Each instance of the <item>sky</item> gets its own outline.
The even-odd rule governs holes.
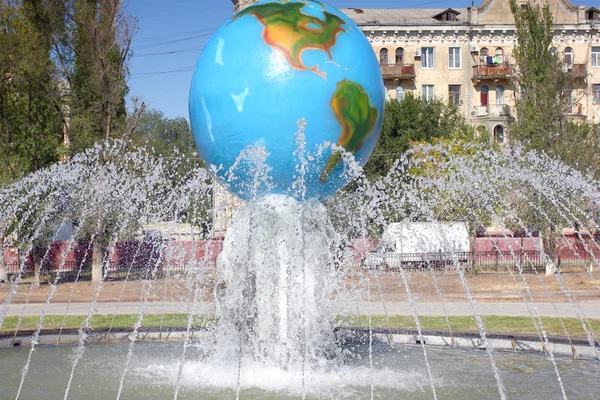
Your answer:
[[[126,9],[138,19],[138,30],[132,45],[133,55],[130,82],[130,96],[141,98],[146,102],[147,106],[162,111],[168,118],[183,117],[188,118],[188,95],[194,67],[203,47],[217,28],[229,19],[233,14],[233,6],[231,0],[127,0]],[[339,8],[445,8],[449,7],[460,8],[469,7],[473,0],[323,0],[326,4]],[[573,4],[600,7],[600,0],[588,0],[584,2],[572,1]],[[475,0],[475,5],[480,5],[484,0]]]

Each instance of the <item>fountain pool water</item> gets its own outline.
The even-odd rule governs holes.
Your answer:
[[[352,399],[371,398],[371,376],[376,385],[375,398],[427,400],[433,398],[427,377],[421,349],[417,346],[403,346],[392,350],[386,344],[379,344],[372,349],[377,361],[371,369],[367,358],[368,348],[363,347],[342,365],[313,366],[306,373],[306,398],[314,399],[321,398]],[[235,364],[206,362],[202,347],[190,347],[181,378],[177,376],[177,363],[172,354],[180,354],[183,344],[175,342],[163,343],[144,342],[137,345],[129,377],[121,398],[136,400],[159,400],[173,398],[173,391],[179,379],[179,399],[218,399],[235,397],[237,385],[237,369]],[[432,348],[428,353],[439,398],[458,398],[468,400],[493,399],[498,398],[497,388],[485,353],[475,350]],[[74,380],[69,398],[74,400],[95,399],[114,399],[116,395],[115,382],[120,381],[121,367],[127,356],[127,344],[123,343],[89,344]],[[561,399],[554,371],[544,356],[524,353],[497,353],[496,360],[506,382],[508,398],[517,399],[539,398],[546,399]],[[24,388],[21,399],[45,398],[54,399],[62,398],[69,378],[71,347],[40,346],[36,350],[34,371],[30,372],[31,383]],[[240,399],[297,399],[302,397],[302,375],[300,370],[283,370],[258,363],[246,365],[241,379]],[[570,399],[593,399],[600,389],[600,365],[559,356],[557,361],[563,378],[568,384],[567,392]],[[27,356],[27,348],[0,351],[3,398],[14,399],[20,378],[20,368]]]

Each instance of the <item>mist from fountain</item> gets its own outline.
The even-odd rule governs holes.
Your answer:
[[[542,154],[514,151],[508,155],[466,145],[460,155],[444,145],[422,146],[396,161],[386,176],[374,182],[368,181],[350,154],[344,154],[344,173],[353,178],[352,188],[325,202],[305,199],[305,175],[329,144],[311,154],[304,146],[303,130],[306,122],[300,121],[296,139],[298,161],[292,193],[266,194],[274,189],[269,177],[268,152],[258,144],[248,147],[228,173],[231,180],[236,180],[236,168],[253,171],[254,179],[245,183],[254,200],[237,213],[227,233],[213,280],[206,275],[212,261],[207,257],[190,263],[183,274],[166,271],[162,285],[155,283],[165,261],[183,263],[183,255],[167,254],[162,246],[144,271],[135,319],[113,385],[115,398],[131,398],[131,387],[140,376],[147,382],[164,379],[174,399],[189,397],[190,391],[233,392],[238,398],[256,396],[254,389],[300,397],[343,397],[349,386],[355,388],[347,393],[373,398],[399,392],[421,393],[423,398],[445,397],[459,389],[437,365],[444,362],[426,345],[420,322],[419,299],[412,295],[414,269],[400,265],[396,279],[398,291],[405,293],[415,323],[422,360],[422,373],[413,372],[414,353],[408,363],[391,357],[399,345],[378,343],[370,310],[367,314],[367,339],[362,348],[349,346],[334,333],[336,327],[350,326],[362,303],[381,302],[389,326],[387,300],[380,289],[384,271],[362,269],[347,252],[351,242],[377,236],[389,223],[406,220],[440,221],[443,217],[468,221],[476,228],[484,227],[491,221],[503,226],[519,226],[528,237],[534,234],[522,218],[524,207],[538,216],[540,221],[558,231],[566,225],[597,231],[596,210],[600,209],[600,192],[596,181]],[[69,271],[65,270],[67,255],[77,241],[103,235],[106,245],[135,237],[144,223],[169,222],[171,234],[181,221],[209,228],[210,222],[198,205],[209,205],[213,182],[205,169],[190,165],[190,160],[156,158],[141,150],[123,154],[121,142],[113,142],[79,155],[68,163],[37,172],[18,182],[0,189],[0,235],[18,239],[24,251],[0,312],[1,329],[16,293],[25,291],[25,306],[40,279],[38,268],[33,280],[25,279],[29,255],[63,224],[75,222],[68,245],[59,256],[60,260],[15,388],[15,397],[24,396],[36,383],[30,367],[37,362],[36,351],[55,292]],[[158,291],[162,307],[171,302],[166,293],[169,280],[184,280],[187,288],[184,300],[187,319],[180,348],[174,348],[166,364],[143,364],[136,352],[145,352],[139,333],[148,314],[155,312],[148,300]],[[68,373],[60,391],[64,398],[77,398],[87,352],[99,357],[91,343],[92,320],[110,270],[110,250],[102,256],[104,280],[94,287],[87,314],[79,326],[78,342],[66,355]],[[544,344],[554,379],[554,394],[566,400],[573,389],[567,386],[563,361],[554,355],[525,270],[533,262],[525,257],[514,272],[507,261],[502,260],[528,310],[540,341]],[[454,256],[451,265],[470,305],[488,359],[488,370],[500,399],[514,397],[511,374],[501,353],[495,352],[470,286],[467,268]],[[600,359],[600,342],[573,289],[558,269],[554,277],[585,331],[589,346]],[[580,255],[583,268],[599,293],[600,287],[591,269],[600,267],[594,253],[600,246],[594,237]],[[437,282],[439,273],[429,261],[425,266],[443,308],[452,348],[455,343],[444,292]],[[201,310],[206,297],[214,297],[217,321],[198,337],[195,320],[208,314]],[[140,240],[125,273],[113,310],[116,315],[142,248]],[[74,293],[83,276],[82,261],[75,275],[61,326],[68,315]],[[561,317],[550,292],[535,267],[530,268],[544,288],[546,298]],[[92,259],[92,244],[85,248],[83,259]],[[538,248],[549,264],[554,261],[545,248]],[[510,248],[512,260],[523,249]],[[106,338],[110,338],[115,320],[114,314]],[[49,245],[39,262],[44,263],[49,254]],[[94,230],[100,224],[106,228],[101,233]],[[561,318],[566,338],[572,340]],[[207,243],[197,241],[193,251]],[[16,327],[21,327],[23,311]]]

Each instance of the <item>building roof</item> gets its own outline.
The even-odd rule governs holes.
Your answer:
[[[341,10],[359,25],[375,25],[379,26],[384,25],[441,25],[464,24],[467,20],[467,8],[416,8],[412,9],[406,8],[348,8]],[[459,13],[455,21],[440,21],[434,18],[445,12]]]

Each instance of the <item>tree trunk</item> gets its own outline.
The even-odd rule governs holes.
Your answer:
[[[41,261],[39,253],[34,245],[32,245],[30,251],[34,252],[33,253],[33,258],[34,278],[34,282],[35,286],[39,287],[40,285],[40,277]]]
[[[5,251],[6,247],[5,245],[4,238],[0,236],[0,283],[6,283],[8,280],[8,276],[6,267],[5,256]]]
[[[102,282],[103,278],[103,270],[104,250],[102,240],[102,235],[98,235],[93,239],[92,248],[92,283],[98,283]]]
[[[64,148],[67,153],[62,155],[60,161],[64,163],[68,162],[70,158],[71,150],[71,130],[70,123],[71,119],[70,114],[70,107],[67,101],[63,101],[60,107],[62,115],[63,127],[63,144]],[[65,92],[67,92],[64,97],[68,96],[68,90],[70,89],[65,89]]]
[[[471,254],[471,262],[469,268],[471,273],[474,273],[476,268],[477,262],[477,230],[478,229],[474,228],[471,232],[471,239],[472,243]]]

